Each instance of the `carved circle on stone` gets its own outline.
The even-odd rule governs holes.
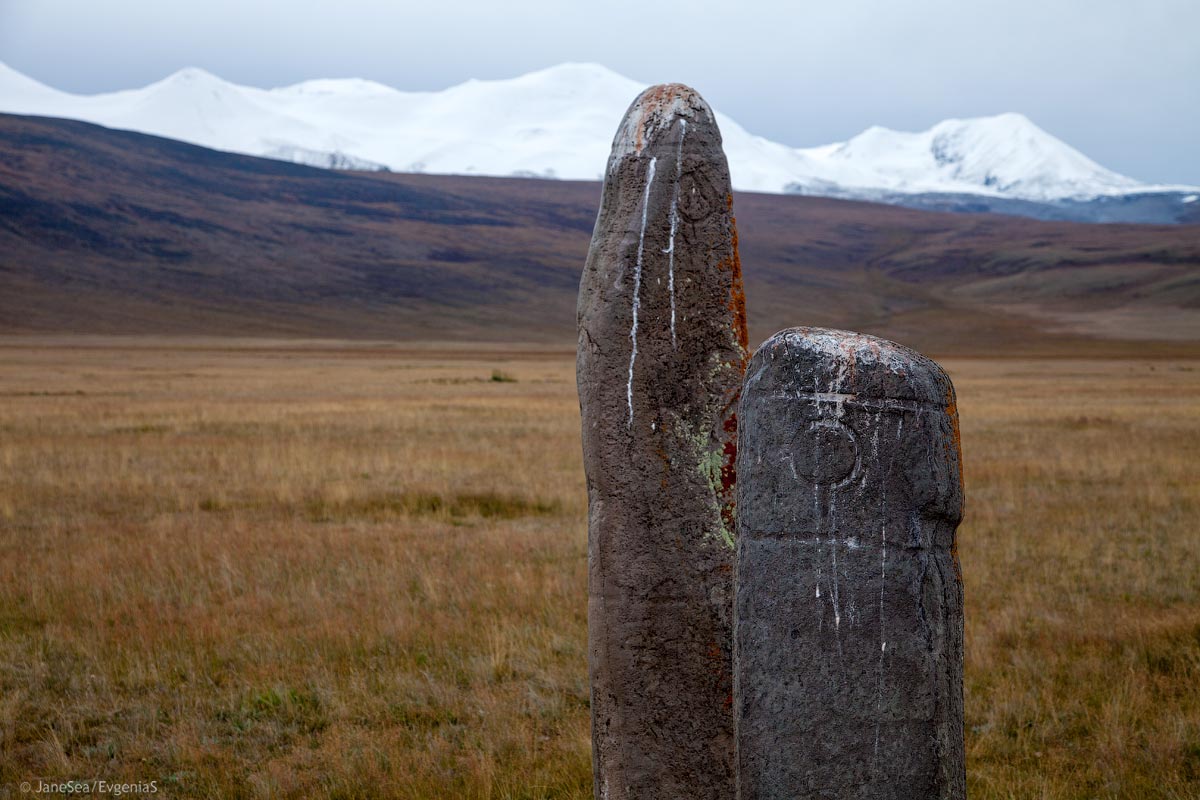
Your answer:
[[[692,222],[698,222],[712,215],[718,206],[716,193],[711,184],[703,174],[694,170],[685,173],[680,177],[679,194],[679,211],[687,219]]]
[[[851,429],[840,422],[832,420],[820,420],[809,424],[807,428],[795,430],[788,448],[794,469],[798,478],[809,483],[820,485],[839,485],[851,479],[857,471],[859,460],[859,449],[856,437]]]

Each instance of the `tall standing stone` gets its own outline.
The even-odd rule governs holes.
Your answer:
[[[800,327],[776,334],[757,351],[748,369],[742,400],[738,468],[738,534],[735,667],[739,800],[811,798],[874,800],[881,798],[941,799],[965,797],[962,682],[963,594],[954,541],[964,502],[954,388],[940,366],[905,347],[867,335]]]
[[[733,792],[732,639],[733,488],[736,451],[736,407],[747,354],[747,332],[729,174],[713,112],[694,90],[676,83],[651,87],[635,100],[618,128],[607,168],[602,201],[579,291],[577,376],[582,416],[583,451],[589,497],[589,667],[592,691],[593,755],[596,797],[611,800],[730,798]]]

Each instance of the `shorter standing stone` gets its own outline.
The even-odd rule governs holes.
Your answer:
[[[942,800],[965,797],[962,679],[963,636],[962,587],[954,542],[963,502],[957,416],[953,386],[937,363],[894,343],[858,333],[797,327],[774,335],[753,356],[744,384],[739,417],[735,647],[735,705],[739,800],[813,798]]]

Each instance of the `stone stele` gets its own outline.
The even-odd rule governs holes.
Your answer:
[[[611,800],[730,798],[734,792],[732,690],[732,582],[737,400],[748,354],[744,304],[728,168],[714,114],[699,94],[684,85],[670,84],[649,88],[636,99],[620,124],[607,167],[603,196],[579,293],[577,378],[582,416],[582,443],[589,499],[589,662],[596,797]]]
[[[872,800],[883,798],[940,799],[965,797],[962,678],[963,592],[954,542],[963,502],[957,415],[953,386],[939,365],[909,349],[875,337],[834,330],[795,328],[776,334],[757,351],[748,369],[740,406],[735,645],[735,681],[739,799],[750,800],[809,798]]]

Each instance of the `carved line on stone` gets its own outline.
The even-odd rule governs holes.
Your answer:
[[[682,173],[682,148],[687,129],[687,119],[680,119],[681,130],[676,157],[676,173],[670,212],[670,228],[668,248],[662,252],[669,255],[668,269],[668,284],[670,300],[670,326],[672,345],[673,349],[677,349],[676,334],[676,319],[674,277],[674,265],[675,239],[678,226],[678,206],[680,190],[680,181]]]
[[[842,545],[847,549],[856,550],[865,546],[854,537],[830,540],[821,538],[821,533],[814,531],[793,531],[757,530],[747,532],[748,539],[756,541],[777,541],[814,546],[821,546],[831,543]]]
[[[649,163],[648,172],[643,200],[641,227],[635,267],[635,279],[632,303],[632,318],[631,335],[632,345],[627,387],[627,395],[628,413],[627,428],[631,428],[633,419],[633,380],[634,366],[637,354],[637,334],[640,299],[639,300],[644,250],[644,238],[647,224],[648,206],[649,197],[654,178],[657,158],[652,156]]]
[[[847,405],[857,409],[896,412],[900,411],[945,413],[945,406],[937,403],[886,398],[861,397],[856,394],[847,393],[802,391],[786,392],[781,391],[768,396],[772,400],[808,400],[818,403],[829,403],[836,406]]]
[[[833,575],[833,601],[835,628],[839,661],[844,671],[844,657],[842,641],[840,637],[840,575],[836,542],[836,501],[833,494],[827,494],[828,506],[828,514],[825,518],[829,524],[829,538],[831,545],[831,556]],[[849,431],[855,452],[855,462],[851,471],[835,488],[840,488],[850,480],[861,465],[861,454],[851,431],[840,422],[845,410],[845,392],[835,391],[835,381],[838,391],[845,386],[846,373],[851,364],[845,359],[838,361],[836,376],[831,376],[825,393],[834,396],[835,427],[839,426]],[[814,483],[814,504],[818,503],[820,495],[819,486]],[[823,518],[818,514],[818,521]]]
[[[874,545],[864,544],[856,537],[838,538],[822,538],[820,533],[815,531],[800,531],[753,530],[743,533],[748,541],[777,541],[812,546],[823,546],[831,544],[837,544],[848,550],[857,550]],[[932,553],[947,552],[951,550],[950,546],[935,543],[927,546],[916,546],[910,545],[903,548],[912,551],[919,551]]]
[[[880,649],[877,690],[876,718],[873,763],[874,773],[878,776],[878,760],[880,731],[883,712],[883,703],[882,694],[886,648],[886,643],[884,627],[886,572],[887,542],[887,526],[883,524],[882,529],[881,562],[881,577],[879,611],[879,627]]]

